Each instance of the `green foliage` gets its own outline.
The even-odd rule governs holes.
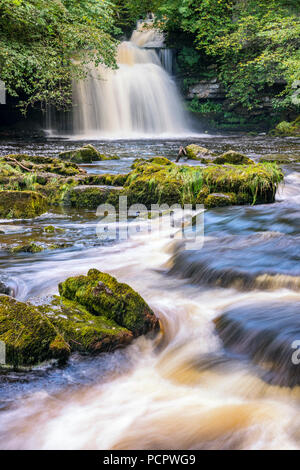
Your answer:
[[[21,105],[24,113],[29,105],[33,105],[38,102],[43,106],[51,104],[59,108],[67,108],[71,102],[71,79],[83,78],[87,70],[87,64],[91,62],[97,64],[102,63],[108,66],[115,66],[115,53],[116,43],[111,34],[116,32],[113,21],[114,5],[108,0],[0,0],[0,78],[4,81],[9,94],[22,99]]]
[[[279,111],[287,108],[295,110],[299,109],[300,50],[300,31],[299,0],[251,0],[243,1],[219,0],[167,0],[162,2],[157,11],[163,21],[163,28],[170,33],[175,31],[184,32],[192,36],[193,44],[202,56],[209,57],[218,63],[219,78],[225,86],[228,96],[234,103],[238,103],[251,110],[259,105],[259,93],[281,84],[273,104],[275,109]],[[195,67],[196,59],[194,54],[188,55],[185,49],[179,56],[179,63],[184,59],[188,67]],[[189,69],[186,76],[190,76]]]

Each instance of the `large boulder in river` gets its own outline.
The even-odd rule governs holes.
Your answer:
[[[91,163],[94,161],[108,160],[115,159],[120,159],[116,156],[106,156],[102,154],[91,144],[88,144],[78,149],[67,151],[62,152],[59,154],[59,158],[73,162],[78,163]]]
[[[14,191],[9,190],[5,191],[0,191],[0,217],[5,218],[32,218],[40,215],[46,212],[48,208],[47,198],[40,194],[34,191]]]
[[[137,336],[159,329],[159,321],[144,300],[130,287],[126,284],[119,283],[114,277],[94,269],[89,271],[87,276],[80,276],[69,278],[59,285],[60,297],[55,297],[50,304],[35,306],[27,302],[20,302],[6,295],[0,295],[0,340],[6,344],[6,363],[15,367],[36,365],[47,360],[57,360],[62,363],[66,361],[71,353],[75,352],[92,354],[111,351],[128,344]]]
[[[91,269],[86,276],[71,277],[59,285],[59,292],[61,297],[73,301],[82,306],[95,315],[104,316],[131,331],[136,336],[140,335],[159,328],[159,323],[153,312],[137,292],[135,292],[129,285],[119,283],[116,279],[108,274],[101,272],[96,269]]]

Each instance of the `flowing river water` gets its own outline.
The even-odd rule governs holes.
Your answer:
[[[276,304],[291,306],[287,320],[297,318],[299,302],[299,246],[300,164],[284,166],[286,178],[274,204],[220,208],[205,212],[205,245],[189,251],[168,233],[138,231],[127,240],[103,242],[96,237],[97,217],[93,211],[77,212],[61,208],[30,221],[1,221],[1,243],[25,240],[38,232],[42,226],[51,224],[67,230],[56,237],[70,244],[66,249],[48,252],[10,255],[3,249],[0,253],[1,279],[10,285],[18,299],[40,301],[57,292],[57,284],[69,276],[87,272],[92,267],[112,274],[139,292],[161,320],[162,332],[155,338],[140,337],[125,349],[91,358],[76,356],[63,368],[44,366],[30,372],[1,371],[0,376],[0,449],[281,449],[300,448],[300,387],[286,387],[284,370],[273,371],[271,377],[264,373],[263,361],[255,362],[243,349],[248,337],[242,329],[236,341],[239,350],[232,351],[225,349],[215,327],[214,319],[225,311],[246,310],[246,319],[251,318],[250,305],[271,305],[271,321],[262,309],[258,310],[266,332],[273,329],[278,336],[291,326],[276,324]],[[167,140],[153,141],[136,141],[92,142],[100,151],[117,154],[122,158],[117,161],[106,161],[84,166],[90,172],[127,172],[134,158],[162,155],[174,160],[179,146],[188,142]],[[281,153],[300,155],[300,140],[234,136],[208,136],[199,140],[199,144],[220,151],[230,148],[243,151],[254,158],[262,154]],[[74,148],[74,141],[50,140],[46,142],[0,142],[1,155],[16,152],[54,155],[65,148]],[[263,359],[266,346],[262,340],[260,352]],[[300,338],[299,320],[295,320],[295,327]],[[245,321],[244,330],[249,331],[252,327]]]

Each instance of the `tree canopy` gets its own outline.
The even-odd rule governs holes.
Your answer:
[[[65,108],[70,104],[71,96],[71,78],[82,78],[86,72],[86,64],[92,61],[110,66],[114,66],[116,42],[111,35],[117,32],[114,26],[114,4],[107,0],[0,0],[0,77],[5,83],[8,93],[13,96],[24,96],[23,109],[38,102],[42,104],[52,104],[59,108]]]

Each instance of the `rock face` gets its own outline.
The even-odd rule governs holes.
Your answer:
[[[67,279],[59,285],[60,297],[55,297],[50,305],[33,306],[29,303],[19,302],[11,297],[4,295],[0,295],[0,341],[4,341],[6,346],[6,363],[15,367],[26,366],[31,366],[47,360],[54,359],[64,363],[72,352],[89,353],[98,353],[113,350],[128,344],[137,336],[151,332],[159,331],[159,322],[150,308],[140,296],[126,284],[120,283],[113,277],[92,268],[86,276],[79,276]]]
[[[40,215],[44,213],[48,210],[48,206],[47,199],[42,195],[36,192],[32,191],[0,191],[0,217],[7,218],[32,218]]]
[[[93,161],[97,161],[115,159],[120,159],[116,156],[106,156],[100,153],[95,147],[90,144],[88,144],[78,149],[62,152],[58,155],[60,159],[66,160],[77,163],[92,163]]]
[[[215,99],[225,99],[225,92],[221,84],[215,78],[211,80],[202,80],[197,84],[189,88],[187,97],[190,99],[197,98],[202,100],[210,99],[214,100]]]
[[[251,361],[259,367],[258,372],[264,380],[273,384],[291,387],[300,386],[300,369],[298,363],[293,362],[293,352],[299,359],[299,355],[296,350],[299,346],[293,346],[294,341],[298,341],[300,337],[300,320],[299,313],[300,303],[288,300],[285,302],[281,301],[233,307],[222,314],[215,321],[217,332],[223,342],[225,349]]]

